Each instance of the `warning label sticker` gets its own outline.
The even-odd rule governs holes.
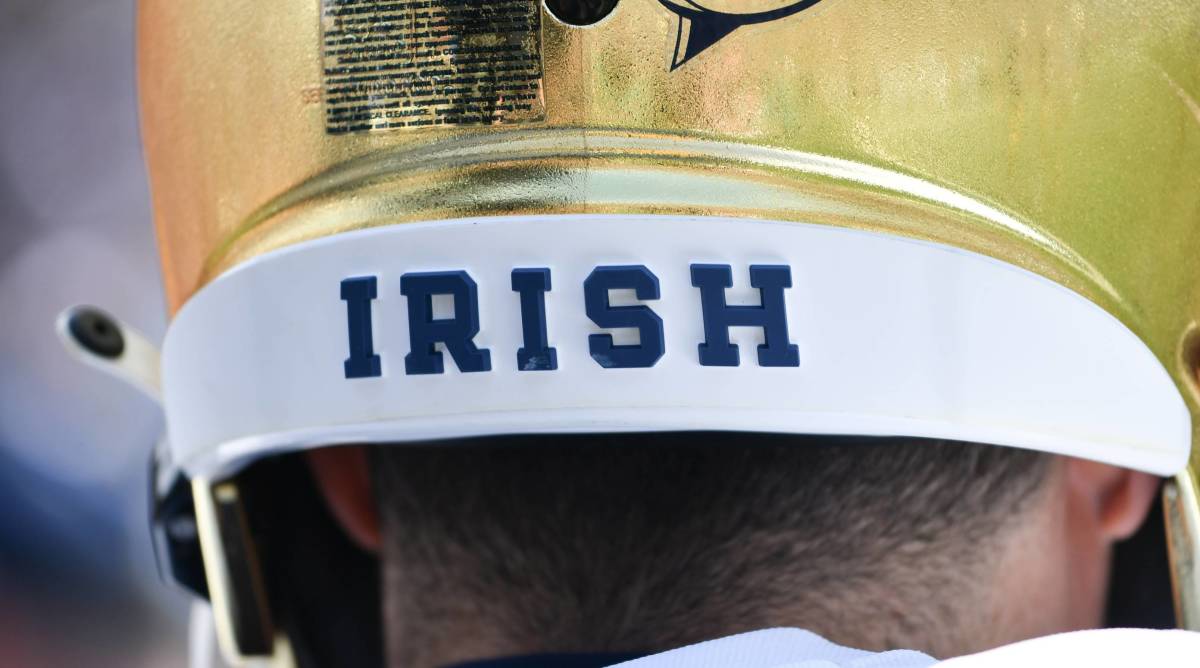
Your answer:
[[[444,126],[511,124],[543,119],[539,1],[535,0],[410,0],[322,0],[324,92],[327,133],[332,134]]]

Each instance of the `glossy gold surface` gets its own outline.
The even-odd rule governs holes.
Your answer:
[[[139,56],[144,136],[171,311],[220,273],[275,248],[348,230],[457,216],[582,212],[716,214],[793,220],[889,232],[971,249],[1046,275],[1098,302],[1140,336],[1174,376],[1200,425],[1188,358],[1188,336],[1200,312],[1200,10],[1194,0],[1074,1],[825,0],[777,20],[743,24],[680,63],[698,27],[656,0],[623,0],[600,24],[580,29],[541,14],[543,118],[532,122],[330,135],[325,124],[320,0],[143,0],[139,22]],[[790,2],[712,0],[694,5],[751,16],[788,8]],[[1200,469],[1200,451],[1193,447],[1191,477]]]

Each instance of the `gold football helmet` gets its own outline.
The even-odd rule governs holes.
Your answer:
[[[161,380],[169,428],[155,477],[167,559],[177,578],[210,597],[229,657],[289,656],[285,605],[263,577],[264,550],[249,508],[274,492],[254,491],[254,462],[302,448],[357,442],[403,442],[516,433],[702,429],[950,438],[1061,453],[1172,476],[1164,494],[1180,624],[1200,629],[1197,366],[1200,362],[1200,65],[1200,15],[1192,1],[1120,2],[795,0],[436,0],[142,1],[138,28],[142,122],[172,324],[165,343]]]

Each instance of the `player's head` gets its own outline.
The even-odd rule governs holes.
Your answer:
[[[1198,528],[1193,446],[1200,201],[1194,39],[1199,19],[1188,2],[905,4],[848,0],[417,3],[332,0],[310,3],[146,0],[139,22],[144,133],[172,320],[162,360],[169,435],[156,478],[164,527],[195,514],[204,560],[186,530],[164,533],[176,576],[212,598],[225,648],[233,655],[378,656],[382,596],[392,652],[420,661],[440,658],[437,632],[454,622],[494,645],[535,636],[566,650],[596,620],[615,648],[636,651],[764,623],[799,623],[861,645],[909,642],[943,653],[1098,620],[1109,545],[1140,523],[1160,476],[1174,476],[1165,496],[1176,564],[1192,560]],[[1180,623],[1196,625],[1197,582],[1179,566]],[[350,546],[346,534],[378,550],[380,559]],[[1032,610],[1007,605],[1017,595],[1037,600]]]

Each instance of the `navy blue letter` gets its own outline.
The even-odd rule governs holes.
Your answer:
[[[698,346],[700,364],[704,366],[739,366],[738,347],[729,342],[728,329],[735,326],[763,328],[765,337],[765,344],[758,346],[759,365],[765,367],[799,367],[798,347],[789,342],[783,289],[791,287],[790,267],[783,265],[754,265],[750,266],[751,286],[760,289],[761,306],[730,306],[726,304],[724,290],[733,286],[731,267],[727,265],[693,264],[691,268],[692,286],[700,288],[705,342]]]
[[[347,302],[347,318],[350,356],[344,361],[344,371],[346,379],[373,377],[381,377],[381,358],[373,352],[373,342],[371,302],[377,297],[376,276],[348,278],[341,282],[341,299]]]
[[[662,318],[645,305],[612,307],[609,300],[609,291],[616,289],[633,289],[640,300],[651,300],[660,298],[659,279],[643,265],[632,266],[604,266],[595,268],[584,283],[586,313],[595,324],[604,328],[638,328],[640,337],[639,345],[614,345],[612,336],[607,334],[594,334],[589,336],[590,355],[604,368],[653,367],[665,352],[665,344]]]
[[[462,372],[490,371],[490,353],[475,346],[472,340],[479,330],[477,285],[465,271],[403,274],[401,278],[401,293],[407,297],[411,351],[405,358],[406,373],[410,375],[429,374],[440,374],[444,372],[442,355],[434,346],[441,341]],[[446,319],[433,319],[433,295],[452,295],[454,303],[454,317]]]
[[[545,293],[551,289],[551,274],[548,268],[519,268],[513,270],[511,276],[512,290],[519,293],[520,297],[524,346],[517,351],[518,369],[522,371],[537,370],[557,370],[556,350],[548,345],[548,339],[545,306]]]

